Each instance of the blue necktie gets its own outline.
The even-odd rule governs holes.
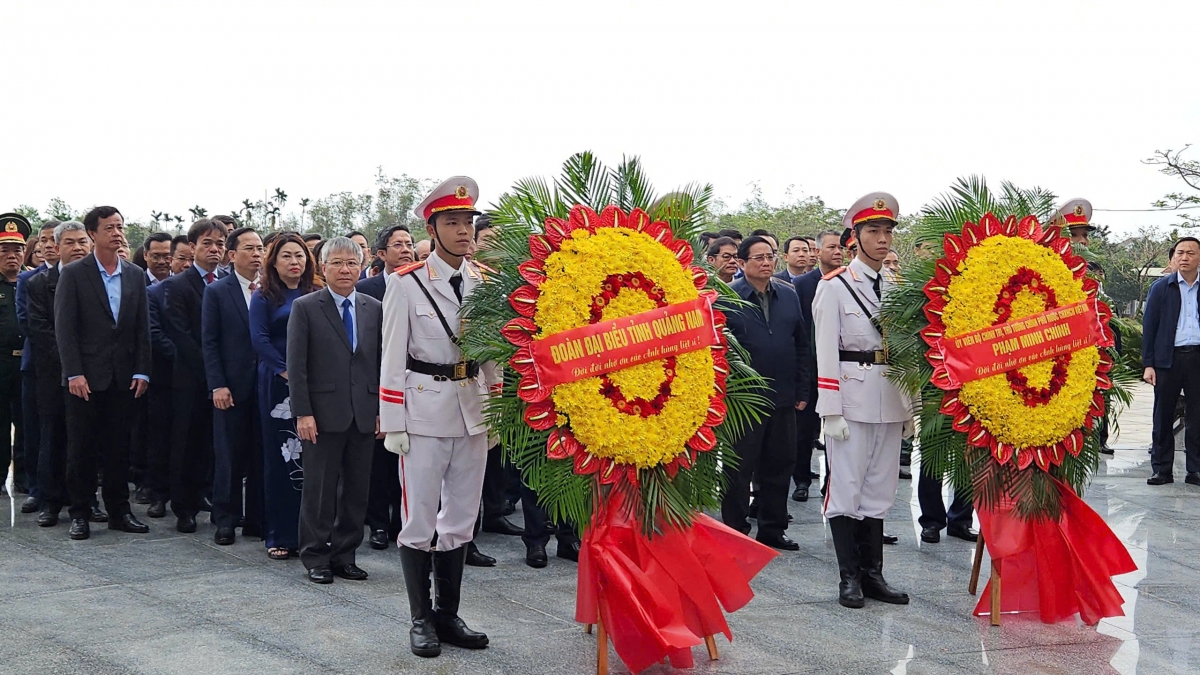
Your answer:
[[[342,307],[342,319],[345,330],[351,346],[351,350],[354,351],[355,345],[355,335],[354,322],[351,310],[351,303],[348,298],[343,300]]]

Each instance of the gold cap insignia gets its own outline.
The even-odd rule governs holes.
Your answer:
[[[464,199],[468,197],[468,191],[466,187],[461,185],[456,187],[455,194],[456,198],[460,199]]]
[[[1084,216],[1084,209],[1082,205],[1077,205],[1074,209],[1074,216]]]
[[[6,232],[17,232],[18,228],[17,224],[13,222],[8,222],[5,228]]]
[[[886,205],[884,199],[877,199],[874,203],[873,209],[878,211],[886,210]]]

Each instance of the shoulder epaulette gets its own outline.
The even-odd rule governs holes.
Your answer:
[[[396,275],[403,276],[409,274],[419,269],[425,265],[425,261],[417,261],[393,270]]]
[[[472,260],[472,263],[480,269],[483,273],[488,274],[494,274],[496,270],[480,262]]]
[[[828,280],[834,278],[848,269],[846,266],[842,266],[822,276],[822,280]]]

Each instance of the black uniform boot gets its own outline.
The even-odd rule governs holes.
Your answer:
[[[398,546],[405,579],[413,625],[410,631],[410,642],[412,653],[422,657],[435,657],[440,655],[441,648],[436,628],[436,620],[431,603],[431,585],[432,553],[415,549],[407,546]]]
[[[860,569],[859,552],[855,538],[856,521],[848,517],[838,516],[829,519],[829,525],[839,565],[840,582],[839,587],[839,604],[849,608],[862,608],[865,603],[860,578]]]
[[[882,575],[883,541],[883,519],[864,518],[858,525],[857,539],[862,568],[862,591],[865,596],[882,602],[893,604],[909,604],[909,596],[890,587]]]
[[[484,633],[472,631],[458,615],[461,585],[465,562],[466,545],[449,551],[435,551],[434,556],[434,567],[436,586],[436,629],[438,640],[467,649],[482,649],[488,647],[488,638]]]

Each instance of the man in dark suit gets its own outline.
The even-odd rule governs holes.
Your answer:
[[[66,427],[62,373],[54,326],[54,298],[62,267],[85,257],[91,252],[91,241],[81,222],[69,221],[60,225],[55,232],[56,252],[62,257],[53,266],[29,278],[26,286],[27,298],[26,305],[29,342],[34,350],[33,368],[35,377],[36,407],[39,411],[40,439],[38,469],[41,509],[37,521],[39,526],[50,527],[57,525],[62,507],[68,503],[66,480]],[[93,512],[91,522],[105,522],[97,519]]]
[[[144,495],[149,501],[148,516],[152,518],[163,518],[166,512],[166,503],[170,497],[170,445],[175,347],[166,334],[165,324],[166,290],[168,285],[164,281],[149,286],[147,292],[151,341],[153,378],[147,393],[148,416],[146,446],[146,463],[143,489]]]
[[[300,298],[293,303],[287,330],[287,371],[292,413],[297,422],[297,432],[302,441],[305,474],[300,515],[300,557],[314,583],[332,583],[334,575],[351,580],[367,579],[367,573],[355,565],[355,552],[362,540],[375,439],[379,437],[379,389],[382,343],[382,307],[379,301],[354,290],[363,263],[361,248],[348,238],[340,237],[325,241],[321,257],[327,288]]]
[[[786,240],[780,253],[784,261],[784,268],[773,276],[787,283],[794,283],[803,275],[809,271],[808,259],[809,253],[807,238],[799,236],[793,236]]]
[[[226,250],[232,252],[231,273],[215,282],[203,293],[202,344],[207,383],[212,395],[214,469],[213,520],[216,526],[214,541],[219,545],[233,544],[238,521],[243,519],[243,480],[246,484],[243,536],[261,536],[263,512],[263,457],[261,449],[261,431],[257,402],[257,359],[250,342],[248,306],[251,297],[256,288],[264,252],[262,241],[253,229],[244,227],[231,231],[226,241]]]
[[[195,250],[195,261],[192,266],[166,280],[166,335],[174,347],[171,446],[169,476],[171,509],[177,518],[176,530],[186,533],[196,532],[195,517],[201,507],[207,477],[212,465],[212,409],[202,347],[202,299],[207,286],[216,281],[216,269],[223,256],[227,232],[223,223],[203,218],[194,223],[187,234]]]
[[[142,269],[117,257],[117,249],[125,243],[123,217],[114,206],[95,207],[85,216],[84,225],[94,244],[94,253],[63,268],[55,291],[55,330],[64,379],[69,391],[65,404],[68,437],[67,478],[72,523],[69,534],[72,539],[86,539],[91,535],[88,523],[89,505],[96,493],[97,457],[103,462],[104,483],[102,493],[109,515],[108,528],[139,534],[150,530],[130,513],[128,486],[129,452],[129,422],[134,400],[145,393],[151,364],[146,289]]]
[[[40,452],[40,418],[38,410],[33,352],[28,323],[28,280],[49,267],[57,266],[59,258],[53,237],[54,228],[61,223],[54,219],[42,222],[39,232],[37,245],[41,247],[44,262],[34,269],[23,271],[18,276],[16,286],[16,313],[21,332],[25,337],[20,364],[21,378],[21,405],[23,422],[25,483],[29,490],[29,495],[21,507],[21,513],[33,513],[41,509],[41,491],[38,482],[38,456]]]
[[[386,550],[389,541],[395,540],[402,526],[401,516],[402,498],[400,487],[397,456],[387,451],[383,446],[382,440],[377,440],[373,453],[373,461],[366,517],[366,523],[370,531],[369,544],[375,550]],[[382,302],[388,276],[396,269],[413,262],[415,255],[412,236],[408,227],[402,224],[383,229],[377,238],[375,246],[378,257],[385,262],[384,272],[359,281],[356,286],[357,291]]]

